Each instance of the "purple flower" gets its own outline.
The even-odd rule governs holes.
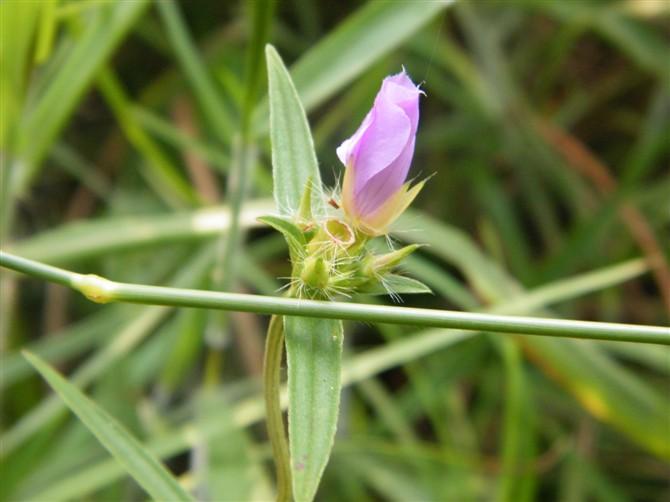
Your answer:
[[[342,192],[342,206],[345,213],[355,227],[366,234],[374,236],[387,233],[388,227],[409,205],[423,186],[423,182],[409,189],[409,183],[405,183],[413,156],[419,116],[419,96],[423,93],[411,80],[403,69],[401,73],[385,78],[373,106],[354,135],[342,143],[337,150],[337,155],[346,167]]]

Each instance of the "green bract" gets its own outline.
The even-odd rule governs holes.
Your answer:
[[[414,244],[379,254],[370,249],[370,239],[363,234],[354,232],[346,222],[335,218],[306,222],[302,220],[298,223],[287,217],[267,216],[259,219],[282,233],[288,244],[292,266],[292,273],[289,284],[289,296],[322,300],[333,299],[338,296],[349,297],[357,293],[366,294],[386,294],[391,295],[415,293],[431,293],[430,289],[419,281],[393,273],[403,260],[421,246]]]

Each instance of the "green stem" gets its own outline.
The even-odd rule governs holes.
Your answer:
[[[495,315],[491,314],[334,302],[330,302],[162,287],[139,285],[115,282],[97,276],[77,274],[0,251],[0,265],[29,275],[69,286],[81,292],[94,301],[103,302],[119,301],[133,303],[205,308],[279,315],[287,315],[433,327],[572,338],[634,342],[670,345],[670,327],[621,324],[557,319]]]
[[[240,224],[242,208],[250,188],[250,184],[257,159],[256,147],[251,132],[251,124],[252,114],[263,75],[261,70],[263,66],[263,48],[269,34],[274,11],[274,2],[267,0],[248,1],[247,8],[249,12],[249,27],[251,34],[251,39],[247,50],[244,85],[245,93],[243,100],[239,135],[235,139],[234,144],[232,169],[227,179],[226,198],[230,206],[230,223],[223,242],[222,259],[220,265],[219,290],[226,291],[233,289],[241,245],[244,239],[244,232]]]
[[[8,253],[0,251],[0,266],[51,282],[69,287],[73,287],[73,281],[79,274],[38,262],[24,258]]]
[[[276,468],[277,502],[287,502],[291,500],[291,477],[289,448],[283,421],[281,402],[281,366],[284,342],[283,325],[283,317],[272,315],[269,325],[266,340],[263,369],[264,393],[268,436],[271,444]]]

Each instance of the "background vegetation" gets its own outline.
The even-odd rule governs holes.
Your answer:
[[[280,2],[60,1],[5,0],[0,6],[0,144],[2,159],[2,247],[19,255],[122,281],[275,295],[289,271],[284,240],[254,219],[272,211],[264,43],[271,41],[285,58],[309,116],[324,180],[333,187],[342,171],[334,149],[355,130],[370,105],[383,77],[404,67],[426,90],[413,172],[417,176],[434,175],[393,236],[400,241],[431,244],[408,262],[405,272],[431,285],[436,294],[403,298],[408,305],[646,324],[667,325],[670,306],[670,85],[668,3],[661,0],[534,0],[437,2],[284,0]],[[670,351],[668,347],[347,324],[343,392],[338,438],[317,499],[328,500],[667,500],[670,453]],[[274,493],[259,385],[266,317],[152,306],[96,305],[60,287],[3,273],[0,305],[2,420],[0,496],[7,500],[142,500],[147,496],[40,378],[18,351],[26,347],[58,368],[162,460],[198,498],[213,500],[267,500]],[[236,204],[241,204],[240,226],[228,227]],[[244,179],[228,174],[244,164]]]

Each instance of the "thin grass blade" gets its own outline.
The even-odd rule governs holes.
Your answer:
[[[183,490],[175,479],[158,460],[141,445],[123,426],[38,357],[25,351],[24,356],[47,381],[66,404],[127,471],[155,500],[189,501],[194,499]]]

